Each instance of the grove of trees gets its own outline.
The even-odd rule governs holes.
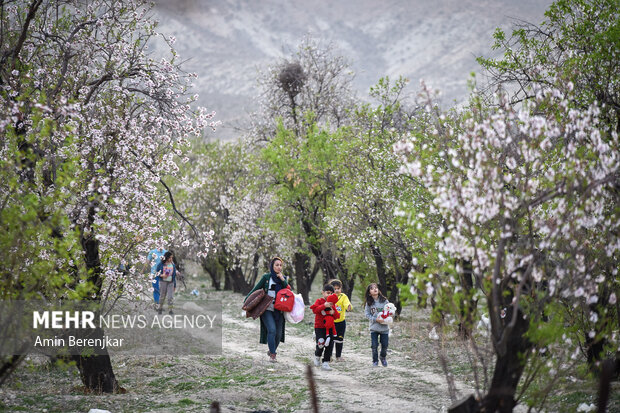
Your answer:
[[[0,300],[55,299],[84,299],[102,301],[110,294],[120,292],[134,298],[149,286],[136,266],[127,274],[117,271],[120,264],[144,262],[144,253],[164,240],[163,228],[178,226],[163,185],[163,177],[177,174],[189,147],[189,137],[198,136],[213,116],[202,109],[192,109],[189,104],[196,98],[188,94],[193,78],[180,70],[173,49],[168,58],[156,60],[149,56],[147,44],[159,37],[172,47],[173,39],[157,34],[146,2],[108,0],[86,1],[0,1],[0,135],[0,198],[0,247],[4,263],[0,280]],[[119,390],[108,355],[74,358],[85,386],[96,391],[111,392]],[[2,357],[0,368],[0,383],[17,366],[24,356]],[[193,238],[204,249],[208,248],[208,238],[204,236]]]
[[[620,371],[620,279],[618,275],[620,247],[620,101],[620,22],[616,0],[558,0],[550,6],[541,25],[520,23],[510,35],[497,29],[494,47],[503,53],[499,59],[479,58],[483,79],[473,83],[467,104],[446,109],[429,86],[411,87],[406,79],[381,78],[363,99],[354,94],[349,63],[332,47],[307,36],[295,52],[259,73],[261,107],[248,131],[235,142],[205,142],[201,130],[212,125],[212,114],[192,106],[191,77],[180,70],[172,39],[159,34],[142,2],[99,0],[95,2],[36,0],[1,3],[0,128],[2,139],[0,166],[0,248],[3,254],[0,300],[67,297],[101,300],[112,290],[135,296],[148,289],[149,281],[135,266],[128,274],[117,271],[119,263],[137,263],[151,246],[162,243],[201,265],[215,288],[247,293],[273,254],[283,257],[295,288],[309,301],[310,287],[317,277],[341,279],[348,294],[374,280],[400,313],[403,305],[432,306],[433,321],[442,336],[458,336],[469,353],[477,389],[469,400],[458,404],[447,362],[448,390],[455,403],[451,411],[511,412],[519,402],[543,410],[550,392],[568,376]],[[118,391],[109,357],[76,358],[85,385],[105,392]],[[146,44],[158,40],[168,43],[171,53],[168,59],[152,60]],[[20,363],[19,355],[2,359],[1,381]],[[476,329],[481,319],[488,319],[488,331]],[[600,405],[604,407],[607,382],[602,383]]]

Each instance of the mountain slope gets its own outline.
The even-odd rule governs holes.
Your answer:
[[[267,0],[255,1],[233,0],[158,0],[155,11],[160,22],[160,31],[177,38],[176,47],[181,57],[188,60],[186,69],[199,75],[197,91],[200,95],[200,104],[218,113],[217,118],[224,123],[213,136],[223,139],[236,137],[234,126],[243,124],[248,112],[255,109],[258,92],[256,85],[257,70],[292,54],[305,34],[310,33],[316,38],[335,43],[340,53],[349,60],[356,75],[355,85],[361,96],[366,96],[369,88],[382,76],[396,77],[402,75],[410,79],[416,89],[418,80],[423,79],[443,93],[444,102],[461,101],[467,96],[467,81],[471,71],[480,71],[475,59],[479,55],[492,55],[492,34],[496,27],[509,28],[515,19],[538,23],[542,21],[544,11],[551,2],[547,0],[478,0],[316,0],[312,1],[290,0]]]

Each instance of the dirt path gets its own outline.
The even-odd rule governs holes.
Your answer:
[[[59,366],[50,366],[45,358],[35,358],[29,361],[13,376],[9,385],[0,389],[0,411],[65,412],[88,412],[92,407],[113,412],[201,413],[209,410],[214,401],[219,402],[223,413],[278,412],[310,412],[310,406],[306,368],[313,360],[315,342],[312,337],[314,317],[308,307],[303,323],[286,325],[286,341],[278,349],[278,363],[269,363],[266,345],[258,344],[260,321],[242,317],[240,309],[241,295],[229,292],[212,292],[208,298],[222,302],[222,353],[187,356],[134,356],[120,355],[112,357],[115,373],[126,393],[100,396],[83,392],[76,369]],[[312,367],[321,412],[446,412],[451,403],[447,391],[447,385],[436,358],[434,342],[428,338],[426,315],[420,312],[408,314],[407,320],[395,324],[388,354],[389,367],[372,367],[368,324],[358,308],[347,314],[347,329],[342,362],[331,362],[332,372]],[[458,381],[457,388],[464,394],[471,394],[472,388]],[[354,306],[362,305],[354,300]]]
[[[241,295],[229,292],[210,292],[208,299],[221,301],[223,325],[222,351],[188,356],[170,354],[162,356],[141,356],[119,355],[112,357],[114,372],[125,393],[99,395],[85,392],[76,369],[63,363],[52,364],[44,357],[28,358],[0,391],[0,411],[83,413],[95,408],[113,412],[170,413],[207,412],[214,401],[218,401],[224,413],[277,412],[310,412],[308,384],[305,374],[308,365],[312,363],[314,350],[313,316],[308,308],[303,323],[286,325],[286,341],[278,349],[278,363],[269,363],[266,345],[258,344],[260,321],[242,318],[240,309]],[[395,323],[388,354],[389,367],[372,367],[368,324],[360,310],[361,302],[353,299],[354,311],[347,314],[347,329],[343,354],[345,361],[331,363],[333,370],[328,372],[312,366],[321,412],[446,412],[451,403],[437,353],[438,342],[428,338],[431,325],[428,311],[404,307],[401,321]],[[450,370],[457,375],[458,398],[471,394],[473,390],[467,374],[468,360],[466,350],[456,339],[443,342]],[[523,413],[528,409],[520,404],[514,412]]]
[[[363,412],[375,412],[382,409],[401,412],[446,412],[450,402],[446,389],[446,378],[433,372],[419,369],[410,358],[394,349],[390,350],[388,357],[389,364],[387,368],[372,366],[368,339],[346,340],[343,355],[344,361],[331,363],[333,371],[324,371],[319,368],[313,368],[318,391],[320,410],[331,410],[331,406],[338,405],[340,411]],[[224,312],[223,316],[224,328],[223,353],[231,356],[237,354],[252,358],[254,363],[264,364],[269,371],[281,369],[293,370],[295,374],[304,375],[308,364],[312,361],[314,346],[311,334],[312,326],[301,328],[288,325],[286,331],[286,341],[278,348],[278,363],[272,364],[267,361],[267,347],[258,343],[259,329],[259,320],[240,318],[242,316]],[[464,384],[458,383],[459,390],[470,391]],[[309,322],[313,314],[307,312],[305,322]]]

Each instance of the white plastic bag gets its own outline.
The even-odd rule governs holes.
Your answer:
[[[292,311],[284,313],[287,321],[294,324],[298,323],[303,320],[304,316],[305,309],[305,305],[301,294],[295,294],[295,300],[294,305]]]

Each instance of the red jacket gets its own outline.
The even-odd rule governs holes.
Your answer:
[[[314,304],[310,307],[315,315],[315,319],[314,326],[316,328],[325,328],[324,315],[320,313],[327,308],[325,306],[326,299],[322,297],[317,299]],[[332,307],[333,313],[333,318],[337,320],[340,316],[339,312],[334,308],[336,306]]]

